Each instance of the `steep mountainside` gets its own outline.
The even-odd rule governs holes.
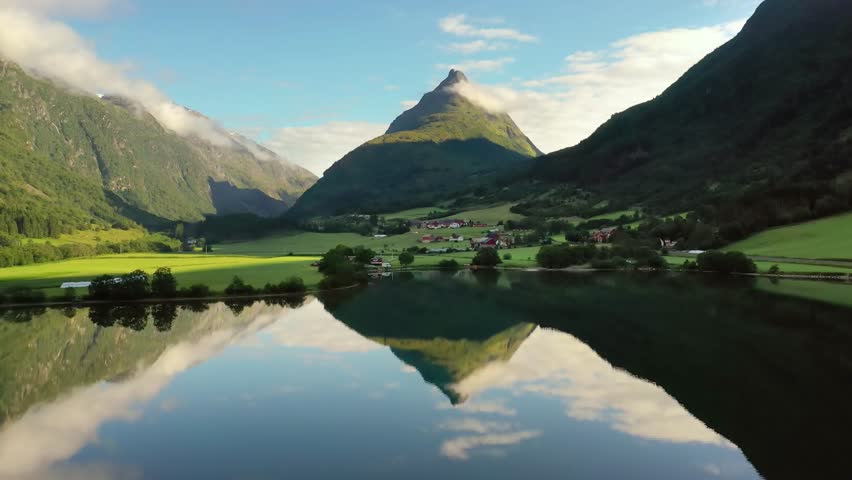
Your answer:
[[[424,95],[418,105],[400,115],[391,125],[386,134],[368,142],[349,153],[327,170],[322,178],[298,200],[291,213],[297,216],[327,215],[350,212],[373,212],[424,205],[472,189],[478,184],[491,181],[500,174],[525,165],[523,161],[541,153],[505,113],[491,113],[473,104],[454,90],[452,86],[468,80],[462,72],[452,70],[447,78],[435,90]]]
[[[765,0],[737,37],[713,52],[658,97],[615,116],[579,145],[537,159],[533,174],[539,180],[566,182],[599,192],[626,205],[639,202],[676,212],[744,193],[745,188],[784,206],[787,211],[803,208],[813,211],[822,194],[835,188],[852,166],[852,48],[852,2],[841,0]],[[822,203],[839,202],[834,210],[842,208],[843,192]],[[797,204],[797,197],[808,197],[808,202]],[[762,218],[775,215],[764,211]]]
[[[238,211],[272,215],[281,213],[313,180],[313,175],[299,167],[284,165],[272,152],[263,152],[244,139],[235,136],[232,146],[213,146],[199,139],[185,139],[166,130],[150,115],[122,99],[106,97],[101,99],[71,93],[51,82],[34,78],[14,64],[0,60],[0,185],[0,224],[17,223],[20,234],[22,223],[44,224],[47,217],[59,228],[84,227],[93,220],[113,222],[124,216],[147,223],[162,219],[199,220],[203,215]]]

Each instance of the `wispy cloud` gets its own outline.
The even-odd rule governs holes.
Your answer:
[[[231,146],[236,140],[214,121],[195,114],[176,104],[150,83],[131,77],[132,64],[115,64],[103,61],[96,54],[90,44],[64,23],[47,18],[41,14],[41,9],[49,10],[56,5],[75,4],[85,11],[95,11],[110,2],[50,2],[45,0],[26,5],[35,9],[23,10],[10,5],[0,9],[0,55],[20,65],[30,73],[56,80],[76,91],[83,92],[93,95],[101,93],[122,96],[136,101],[155,117],[165,127],[181,135],[198,137],[219,146]]]
[[[517,30],[508,28],[498,28],[477,26],[464,14],[446,16],[439,20],[439,27],[443,32],[462,37],[466,37],[479,38],[489,40],[509,40],[523,42],[532,42],[538,40],[535,36],[523,33]]]
[[[547,152],[570,146],[584,139],[614,114],[651,99],[662,92],[702,58],[730,39],[741,30],[744,20],[700,28],[683,28],[651,32],[625,38],[600,51],[579,51],[566,55],[562,73],[504,85],[473,85],[459,86],[470,99],[491,110],[508,112],[538,147]]]
[[[310,126],[290,127],[279,128],[272,131],[265,145],[275,151],[286,154],[289,158],[297,159],[299,164],[319,176],[334,162],[361,144],[384,133],[387,125],[364,122],[333,121]]]
[[[465,55],[469,55],[487,51],[493,51],[502,50],[508,48],[508,44],[501,42],[492,42],[480,39],[467,42],[452,43],[445,46],[445,49],[451,52],[458,53]]]
[[[89,17],[100,16],[110,11],[127,6],[126,2],[121,0],[0,0],[0,8],[18,9],[48,15],[55,15]]]
[[[505,66],[514,62],[516,60],[512,57],[501,57],[503,58],[479,60],[472,60],[451,64],[439,64],[436,67],[442,70],[453,69],[461,70],[467,72],[489,72],[502,70]]]

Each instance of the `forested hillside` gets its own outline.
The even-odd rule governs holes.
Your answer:
[[[666,213],[698,209],[702,220],[719,224],[721,236],[732,241],[764,228],[852,209],[852,49],[852,2],[841,0],[765,0],[738,36],[705,58],[660,96],[615,116],[581,144],[538,159],[533,168],[533,179],[553,185],[553,181],[568,187],[559,195],[529,200],[519,207],[527,213],[559,211],[560,207],[570,207],[575,186],[593,194],[594,198],[622,206],[641,205]]]
[[[52,236],[75,229],[85,229],[92,223],[119,225],[137,222],[150,226],[169,220],[199,220],[209,214],[245,212],[267,215],[279,215],[316,179],[305,170],[284,162],[274,154],[235,136],[233,145],[215,146],[196,138],[186,139],[166,130],[150,115],[125,100],[108,97],[100,98],[72,93],[52,82],[35,78],[12,63],[0,60],[0,233],[13,233],[31,237]]]

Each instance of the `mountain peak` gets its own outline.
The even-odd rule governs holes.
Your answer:
[[[436,90],[440,91],[441,90],[459,83],[465,83],[469,81],[466,76],[461,70],[451,69],[446,79],[439,84]]]

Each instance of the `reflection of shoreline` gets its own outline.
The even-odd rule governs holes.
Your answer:
[[[217,305],[217,311],[211,312],[215,317],[226,319],[222,327],[193,341],[182,341],[169,347],[150,364],[123,381],[114,383],[101,382],[74,390],[58,400],[31,408],[19,418],[0,431],[0,478],[35,478],[49,473],[53,464],[71,457],[83,447],[96,439],[98,429],[104,423],[115,420],[133,421],[140,416],[143,405],[154,397],[177,375],[221,352],[224,348],[254,334],[274,321],[277,317],[253,308],[242,317],[252,318],[244,324],[227,326],[241,320],[222,305]]]

